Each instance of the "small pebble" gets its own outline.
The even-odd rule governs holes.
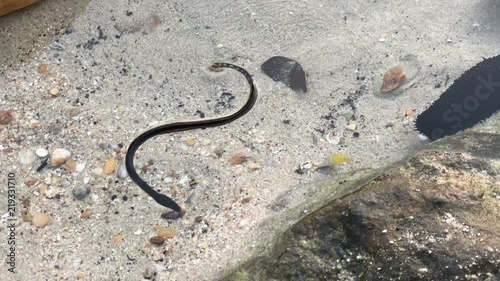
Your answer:
[[[120,165],[117,170],[117,176],[120,178],[124,179],[128,177],[128,173],[126,169],[123,165]]]
[[[40,64],[38,67],[38,73],[45,77],[49,75],[49,72],[47,64]]]
[[[99,167],[94,168],[91,172],[91,175],[95,178],[96,178],[100,177],[103,173],[103,168]]]
[[[80,200],[84,199],[89,193],[90,191],[85,187],[77,187],[73,189],[73,196],[76,198],[74,199]]]
[[[203,217],[202,216],[198,216],[195,218],[195,222],[198,223],[202,222],[203,221]]]
[[[113,158],[109,158],[106,162],[103,167],[103,170],[104,174],[108,175],[114,172],[116,166],[115,162]]]
[[[155,237],[151,237],[149,240],[151,243],[156,245],[160,245],[164,244],[164,243],[166,239],[164,237],[160,236],[153,236]]]
[[[299,167],[303,170],[308,170],[312,168],[313,167],[312,163],[308,162],[304,162],[304,163],[299,164]]]
[[[331,165],[333,166],[337,165],[341,163],[345,163],[349,161],[347,155],[343,154],[334,154],[331,159]]]
[[[248,166],[249,170],[253,170],[252,171],[261,169],[261,165],[258,163],[250,163]]]
[[[13,118],[10,112],[9,111],[1,110],[0,111],[0,123],[1,125],[5,125],[9,124],[12,120]]]
[[[58,148],[59,149],[55,149],[51,156],[50,163],[53,167],[57,167],[65,163],[67,159],[68,159],[71,157],[71,153],[67,150],[66,149]]]
[[[216,157],[216,158],[220,158],[224,152],[224,149],[222,148],[215,148],[213,152]]]
[[[121,243],[123,237],[122,233],[117,233],[117,234],[113,236],[112,240],[115,245],[117,245]]]
[[[57,188],[52,187],[45,193],[45,197],[49,199],[53,199],[54,198],[60,194],[61,190]]]
[[[78,172],[82,172],[85,168],[85,164],[81,163],[80,163],[76,165],[76,171]]]
[[[33,119],[33,120],[30,121],[29,126],[30,129],[34,129],[34,128],[38,127],[39,123],[38,121]]]
[[[76,161],[72,160],[73,159],[68,159],[65,164],[65,167],[68,172],[74,172],[76,169],[76,165],[77,167]]]
[[[62,51],[64,50],[64,46],[60,43],[55,41],[53,42],[48,46],[52,49],[55,50]]]
[[[357,127],[355,123],[348,123],[350,124],[346,125],[346,129],[350,131],[355,131]]]
[[[173,178],[168,176],[163,179],[164,183],[168,184],[173,182]]]
[[[90,210],[86,210],[82,212],[80,216],[82,219],[88,219],[92,213]]]
[[[56,88],[52,88],[49,93],[51,94],[49,95],[56,96],[59,94],[59,90],[56,86]]]
[[[387,93],[392,91],[400,86],[404,81],[406,73],[401,68],[397,67],[391,67],[384,75],[383,80],[383,84],[380,91],[383,93]]]
[[[51,219],[50,217],[42,213],[36,213],[32,218],[32,224],[39,228],[43,228],[48,225]]]
[[[229,162],[232,165],[239,165],[245,162],[246,158],[246,156],[238,153],[239,154],[235,154],[230,157]]]
[[[196,141],[192,138],[188,138],[186,141],[186,144],[189,146],[194,146],[195,142]]]
[[[35,150],[37,151],[35,152],[38,157],[42,158],[47,156],[48,154],[48,150],[47,150],[43,148],[39,148]]]
[[[167,212],[161,214],[161,217],[165,219],[178,219],[183,217],[187,211],[188,210],[183,209],[179,212],[175,211],[171,211]]]
[[[406,108],[405,112],[405,116],[412,116],[413,114],[413,109],[411,107],[407,107],[409,108]]]

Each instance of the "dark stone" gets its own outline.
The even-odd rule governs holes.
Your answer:
[[[278,81],[283,83],[289,87],[294,90],[302,90],[304,93],[307,92],[306,79],[305,74],[303,70],[301,65],[295,60],[280,56],[276,56],[269,59],[262,64],[261,68],[264,73],[275,81]]]

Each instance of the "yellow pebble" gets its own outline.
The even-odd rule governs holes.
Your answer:
[[[195,142],[196,141],[192,138],[188,138],[186,141],[186,144],[189,146],[194,146]]]
[[[347,155],[343,154],[334,154],[331,159],[331,165],[333,166],[337,165],[341,163],[345,163],[349,161]]]
[[[108,175],[114,172],[116,166],[115,162],[113,158],[109,158],[106,162],[103,167],[103,170],[104,174]]]

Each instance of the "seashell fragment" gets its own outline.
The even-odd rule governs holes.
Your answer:
[[[404,81],[406,75],[404,71],[399,67],[391,67],[384,75],[383,79],[383,83],[380,91],[383,93],[387,93],[392,91],[399,87]]]

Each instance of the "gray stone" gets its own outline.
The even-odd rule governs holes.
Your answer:
[[[73,189],[73,196],[76,198],[74,199],[80,200],[84,199],[90,192],[90,190],[85,187],[75,187],[77,188]]]

